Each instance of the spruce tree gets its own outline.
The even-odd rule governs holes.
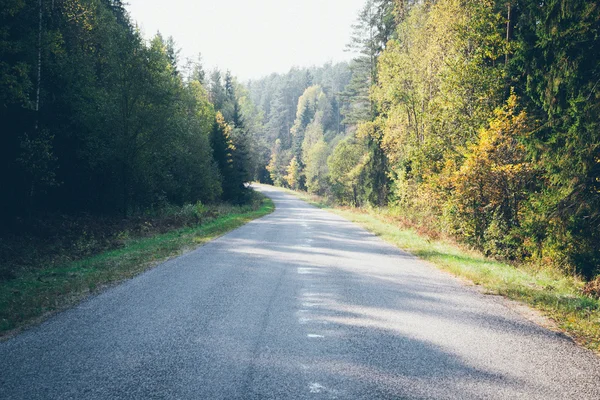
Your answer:
[[[596,2],[561,0],[548,1],[542,6],[535,0],[522,0],[517,2],[515,11],[517,16],[515,35],[519,45],[512,61],[512,67],[518,80],[517,88],[524,88],[522,95],[529,100],[528,106],[540,121],[540,126],[528,138],[528,144],[533,160],[539,160],[545,171],[547,196],[542,199],[547,217],[560,227],[553,234],[558,236],[558,250],[567,256],[571,264],[577,266],[577,271],[587,276],[600,272],[600,178],[600,23],[600,8]]]

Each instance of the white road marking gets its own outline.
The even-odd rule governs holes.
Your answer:
[[[321,393],[326,390],[326,387],[318,383],[310,383],[309,387],[310,393],[316,394]]]
[[[299,275],[300,274],[318,274],[322,273],[320,269],[319,268],[309,267],[298,267],[297,271]]]

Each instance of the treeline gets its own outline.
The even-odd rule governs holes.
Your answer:
[[[145,41],[130,19],[120,0],[0,0],[0,177],[0,220],[7,229],[16,217],[33,217],[55,212],[82,212],[100,215],[129,215],[169,204],[228,201],[243,202],[246,195],[244,183],[250,180],[251,167],[248,132],[241,116],[237,84],[229,73],[223,80],[217,70],[208,84],[201,63],[190,63],[182,72],[175,43],[158,34],[149,42]]]
[[[260,80],[248,82],[248,119],[252,120],[252,132],[256,145],[254,156],[256,168],[255,177],[259,180],[280,185],[287,184],[288,167],[295,157],[297,163],[303,163],[302,153],[306,137],[318,135],[331,142],[338,136],[345,133],[346,127],[343,116],[343,110],[348,104],[341,92],[351,80],[351,72],[346,62],[334,65],[330,64],[317,68],[294,68],[287,74],[273,74]],[[303,173],[296,177],[303,182],[305,178]],[[298,182],[292,187],[300,187],[303,183]]]
[[[286,124],[277,125],[277,102],[255,102],[267,118],[263,131],[272,152],[267,167],[274,183],[332,197],[342,204],[385,206],[410,223],[424,225],[438,232],[451,235],[495,257],[555,264],[567,272],[590,278],[600,273],[600,6],[597,1],[559,0],[544,2],[529,0],[368,0],[358,19],[350,46],[360,54],[350,65],[347,85],[333,89],[320,81],[308,82],[295,107],[295,117],[292,122],[290,107],[286,107]],[[281,91],[279,87],[271,88],[254,81],[249,90],[264,99]],[[329,110],[338,109],[342,118],[333,130]]]

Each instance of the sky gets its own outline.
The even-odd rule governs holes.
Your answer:
[[[172,36],[181,50],[180,56],[183,61],[187,58],[196,59],[198,52],[202,54],[206,71],[218,67],[223,70],[229,70],[241,80],[256,79],[274,72],[284,73],[294,66],[303,67],[347,60],[353,56],[343,50],[350,39],[351,27],[366,0],[167,0],[126,0],[132,18],[142,30],[146,38],[150,38],[159,30],[164,37]]]

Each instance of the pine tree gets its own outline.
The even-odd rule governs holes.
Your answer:
[[[344,124],[355,125],[361,121],[370,121],[375,115],[375,110],[369,95],[370,89],[377,79],[377,59],[394,33],[396,28],[395,17],[395,5],[393,0],[368,0],[359,15],[357,22],[353,27],[351,42],[347,45],[347,50],[358,54],[349,66],[352,72],[352,79],[342,94],[348,104],[344,111]]]
[[[205,84],[206,74],[206,73],[203,66],[203,62],[202,55],[198,53],[197,59],[196,61],[191,63],[191,69],[190,80],[195,80],[199,82],[203,85]]]
[[[233,78],[230,71],[226,71],[225,82],[225,87],[224,85],[226,99],[230,102],[234,102],[236,101],[234,84],[233,82]]]
[[[232,135],[232,141],[235,149],[233,154],[234,156],[234,169],[236,173],[236,178],[241,193],[245,190],[245,184],[252,180],[252,175],[251,171],[253,170],[252,159],[252,144],[250,138],[249,132],[245,125],[238,100],[236,99],[234,103],[234,112],[232,122],[234,129]]]
[[[590,276],[600,271],[600,174],[600,40],[600,8],[596,2],[559,0],[547,2],[542,6],[535,0],[520,0],[516,5],[515,37],[519,44],[511,64],[519,81],[518,88],[525,88],[523,95],[529,102],[530,109],[543,123],[529,138],[528,146],[534,160],[538,160],[546,171],[547,195],[543,200],[546,207],[547,218],[560,227],[551,235],[556,235],[557,250],[568,258],[571,265],[577,266],[577,272]]]
[[[215,107],[215,109],[221,111],[225,104],[227,96],[222,82],[222,78],[220,70],[216,69],[212,71],[210,76],[209,87],[209,98]]]
[[[236,201],[238,196],[238,183],[235,175],[233,154],[234,146],[230,136],[231,129],[227,124],[222,114],[218,111],[216,117],[211,134],[211,146],[213,150],[213,156],[220,172],[223,191],[223,199],[231,201]]]

